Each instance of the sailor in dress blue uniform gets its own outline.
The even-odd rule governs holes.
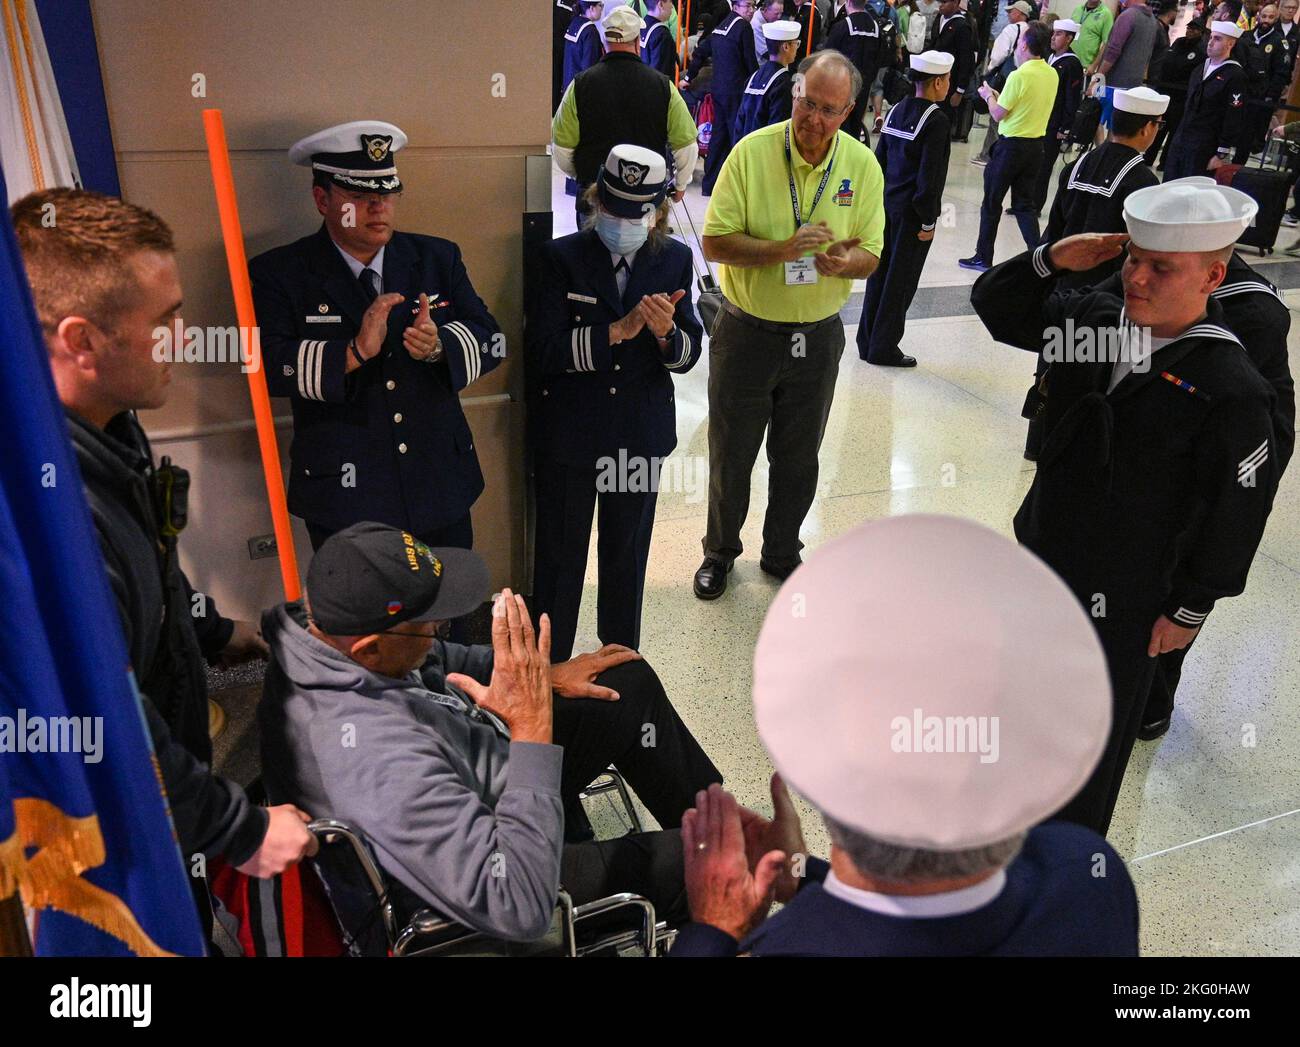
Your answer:
[[[582,0],[577,5],[574,17],[565,35],[565,53],[561,95],[567,90],[568,86],[577,75],[598,62],[604,54],[600,23],[603,13],[603,0]]]
[[[868,280],[857,337],[859,357],[878,366],[915,367],[916,359],[900,350],[907,311],[915,294],[941,210],[951,142],[950,125],[944,102],[950,91],[949,79],[955,59],[946,52],[928,51],[909,59],[916,94],[891,108],[877,142],[876,155],[885,176],[886,225],[884,247],[879,264]]]
[[[1118,854],[1095,831],[1048,819],[1088,776],[1105,744],[1111,716],[1106,660],[1089,619],[1067,586],[1030,552],[982,525],[956,517],[904,515],[866,523],[815,551],[771,604],[754,654],[754,721],[775,766],[772,819],[744,810],[718,785],[703,793],[681,821],[686,884],[693,922],[680,929],[672,956],[1134,956],[1139,949],[1135,889]],[[808,856],[786,781],[824,817],[832,842],[830,863]],[[927,633],[937,613],[961,623],[943,657],[936,659]],[[785,908],[765,920],[773,895]],[[819,676],[809,652],[832,670]],[[747,839],[758,854],[747,859]]]
[[[483,479],[458,392],[505,359],[500,328],[472,286],[457,244],[441,238],[394,231],[395,210],[402,188],[393,155],[406,144],[406,135],[392,124],[359,120],[327,129],[294,144],[289,159],[313,170],[313,196],[324,222],[314,234],[254,257],[249,266],[269,393],[290,398],[294,419],[288,494],[288,510],[306,521],[314,549],[335,532],[360,521],[375,521],[408,530],[430,545],[472,546],[470,509],[483,488]]]
[[[754,130],[789,119],[792,113],[793,94],[793,77],[789,68],[797,55],[799,26],[797,22],[780,20],[762,25],[767,45],[767,61],[748,79],[734,125],[734,141],[738,141]]]
[[[685,91],[707,60],[712,62],[711,90],[714,107],[714,118],[702,189],[703,196],[710,196],[727,156],[732,148],[734,124],[746,83],[758,67],[754,36],[750,24],[736,9],[748,12],[749,6],[745,0],[733,0],[730,10],[709,33],[703,35],[691,57],[686,74],[678,85]]]
[[[601,642],[638,647],[642,596],[663,461],[676,445],[673,375],[689,371],[699,358],[703,332],[691,301],[692,259],[689,247],[667,236],[667,165],[663,155],[635,145],[618,145],[610,153],[597,178],[597,209],[587,229],[548,243],[529,313],[525,341],[530,389],[530,438],[534,456],[537,521],[533,612],[552,617],[551,659],[567,661],[572,649],[581,601],[593,515],[599,509],[597,628]]]

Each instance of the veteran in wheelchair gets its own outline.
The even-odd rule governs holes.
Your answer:
[[[647,927],[641,943],[652,949],[656,933],[688,920],[679,826],[696,793],[722,777],[676,713],[654,671],[635,651],[613,645],[553,666],[549,659],[549,620],[543,615],[535,631],[522,597],[505,590],[493,603],[492,646],[461,646],[438,638],[441,624],[476,609],[490,594],[486,564],[471,550],[428,547],[399,528],[361,522],[329,538],[311,560],[304,599],[268,610],[261,625],[272,654],[260,709],[263,775],[269,798],[330,815],[313,827],[352,854],[351,885],[367,889],[382,916],[389,951],[401,953],[423,932],[521,944],[556,937],[571,955],[578,920],[610,928],[614,910],[630,906],[631,925]],[[596,841],[581,806],[582,794],[616,786],[627,801],[624,779],[663,829]],[[337,913],[349,932],[338,886],[327,865],[321,869]]]

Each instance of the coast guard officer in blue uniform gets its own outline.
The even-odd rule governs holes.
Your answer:
[[[702,189],[703,196],[710,196],[718,176],[734,142],[733,135],[735,121],[746,83],[758,67],[754,36],[748,20],[753,8],[751,0],[732,0],[731,9],[717,24],[711,32],[702,36],[692,56],[685,75],[678,85],[685,91],[690,80],[694,79],[705,62],[711,60],[713,69],[711,85],[714,107],[714,118]]]
[[[789,68],[799,52],[799,23],[787,19],[763,24],[763,33],[767,43],[767,60],[750,78],[745,87],[734,129],[734,141],[738,141],[754,130],[789,119],[792,112],[793,78]]]
[[[1123,860],[1098,833],[1082,826],[1049,819],[1089,776],[1106,744],[1112,715],[1107,662],[1090,618],[1065,583],[1027,549],[975,522],[948,516],[903,515],[866,523],[816,550],[772,602],[756,646],[753,679],[754,721],[775,766],[772,820],[743,809],[717,784],[702,792],[681,821],[685,879],[693,922],[680,930],[672,956],[1137,956],[1139,906]],[[821,813],[832,843],[829,862],[808,855],[786,781]],[[964,624],[957,649],[937,659],[927,634],[938,612]],[[814,650],[830,669],[810,684],[809,656]],[[773,899],[785,907],[768,919]],[[790,613],[793,598],[806,613]]]
[[[537,522],[533,612],[551,615],[551,660],[566,661],[571,655],[581,600],[593,514],[599,505],[599,576],[597,625],[600,642],[637,648],[645,574],[655,512],[660,466],[676,445],[673,374],[689,371],[699,358],[703,331],[691,302],[692,258],[689,248],[668,236],[667,165],[663,155],[638,146],[620,144],[611,150],[593,188],[595,208],[582,231],[548,243],[525,331],[535,469]]]
[[[313,169],[312,193],[323,223],[316,233],[253,258],[249,266],[269,393],[290,398],[294,417],[288,509],[305,520],[315,549],[332,533],[361,521],[376,521],[408,530],[430,545],[472,547],[471,507],[483,488],[483,478],[457,392],[502,362],[505,346],[497,323],[474,290],[456,244],[446,239],[394,231],[395,211],[402,188],[393,157],[408,141],[396,125],[375,121],[357,121],[330,128],[298,141],[289,151],[291,161]]]

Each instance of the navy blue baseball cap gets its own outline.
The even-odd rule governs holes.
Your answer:
[[[386,631],[399,623],[454,619],[475,610],[487,599],[490,589],[488,568],[482,558],[470,550],[448,547],[430,547],[406,531],[376,522],[363,522],[348,527],[327,539],[313,557],[308,571],[307,590],[311,617],[324,632],[338,636],[363,636]]]

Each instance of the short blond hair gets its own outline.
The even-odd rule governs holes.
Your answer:
[[[139,286],[128,260],[134,255],[148,251],[175,253],[173,234],[165,222],[151,211],[104,194],[79,189],[57,188],[34,192],[14,203],[10,211],[41,324],[47,335],[53,334],[64,317],[81,315],[108,329],[134,304]]]

